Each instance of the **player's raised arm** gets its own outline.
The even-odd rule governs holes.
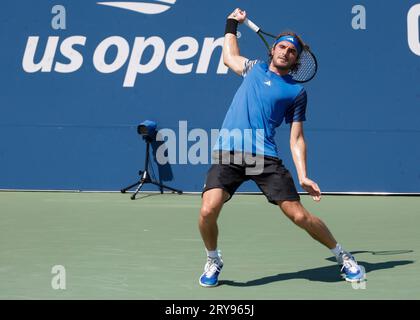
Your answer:
[[[238,23],[242,23],[246,18],[246,12],[238,8],[237,8],[228,16],[226,24],[225,35],[223,49],[223,56],[224,64],[235,72],[239,75],[241,75],[245,64],[246,58],[241,56],[237,40],[236,34]]]

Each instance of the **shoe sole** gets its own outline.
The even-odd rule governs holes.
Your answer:
[[[199,281],[200,286],[208,288],[214,287],[218,286],[218,281],[216,284],[212,285],[210,285],[202,283]]]
[[[354,283],[359,283],[368,281],[365,279],[367,278],[363,278],[355,279],[345,278],[346,283],[347,282]]]

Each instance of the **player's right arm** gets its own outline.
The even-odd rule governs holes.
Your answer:
[[[240,55],[240,52],[237,39],[236,34],[230,33],[226,33],[224,38],[223,51],[223,58],[224,64],[237,74],[242,75],[244,69],[245,63],[248,59]],[[242,23],[246,18],[246,12],[238,8],[236,8],[228,17],[228,19],[233,19],[238,21],[238,23]]]

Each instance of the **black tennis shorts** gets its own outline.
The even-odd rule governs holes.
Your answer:
[[[246,169],[255,166],[247,164],[242,157],[242,161],[237,160],[233,161],[233,154],[231,154],[231,159],[226,165],[219,161],[211,166],[208,172],[202,194],[211,189],[217,188],[221,188],[228,192],[230,196],[226,201],[230,199],[242,183],[248,180],[253,180],[266,197],[269,202],[277,205],[277,201],[292,200],[301,200],[297,191],[292,177],[290,173],[284,166],[281,159],[273,157],[263,157],[263,164],[259,170],[260,174],[254,175],[247,174]]]

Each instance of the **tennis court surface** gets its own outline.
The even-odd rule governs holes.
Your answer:
[[[340,278],[339,269],[330,252],[289,221],[278,208],[268,203],[263,195],[236,195],[225,205],[219,220],[219,246],[222,251],[225,265],[220,277],[220,286],[213,288],[203,288],[197,283],[205,262],[205,252],[197,226],[198,215],[201,199],[199,195],[151,194],[139,194],[137,201],[130,200],[129,194],[111,193],[14,192],[0,192],[0,299],[198,299],[202,300],[217,299],[253,300],[266,299],[420,299],[420,275],[419,259],[420,249],[420,197],[380,196],[324,196],[320,203],[316,203],[306,196],[302,196],[302,203],[314,214],[324,220],[340,243],[353,253],[358,261],[367,271],[366,287],[357,289]],[[65,289],[54,289],[52,284],[59,273],[52,273],[52,267],[62,265],[65,271]]]

